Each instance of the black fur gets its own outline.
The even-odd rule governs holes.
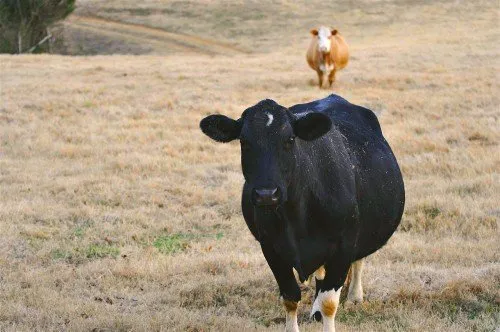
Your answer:
[[[227,117],[223,115],[210,115],[202,120],[200,123],[200,128],[206,135],[219,142],[226,143],[238,138],[241,127],[241,123]]]
[[[293,275],[292,267],[298,272],[300,279],[304,280],[320,266],[325,265],[326,277],[318,286],[323,291],[336,290],[343,285],[351,263],[373,253],[384,245],[399,225],[403,211],[405,199],[403,179],[396,159],[382,134],[377,118],[370,110],[350,103],[338,96],[332,95],[326,98],[306,104],[296,105],[287,109],[270,100],[265,100],[246,110],[238,121],[210,116],[201,121],[202,131],[215,140],[225,142],[238,137],[242,143],[242,168],[245,179],[242,197],[242,209],[245,220],[251,232],[260,243],[265,257],[277,281],[282,295],[286,300],[300,301],[300,290]],[[254,206],[251,198],[252,190],[261,188],[278,188],[281,198],[277,206]],[[270,127],[265,125],[271,113],[274,119]]]

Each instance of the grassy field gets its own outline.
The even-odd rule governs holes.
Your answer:
[[[407,203],[401,226],[386,246],[366,260],[364,279],[366,302],[356,306],[341,306],[337,314],[338,331],[492,331],[500,327],[500,167],[499,14],[497,2],[430,2],[388,1],[342,2],[327,9],[320,1],[304,3],[278,1],[265,6],[255,2],[80,1],[77,14],[124,22],[109,27],[115,34],[100,28],[72,31],[95,54],[109,53],[118,43],[140,55],[84,56],[0,56],[0,331],[211,331],[284,330],[284,314],[275,282],[256,241],[251,236],[241,216],[239,199],[242,185],[238,143],[215,144],[198,130],[199,119],[217,111],[237,118],[245,108],[269,97],[286,106],[321,98],[332,92],[377,111],[386,137],[400,162],[406,183]],[[329,23],[342,33],[351,47],[352,59],[330,91],[316,88],[316,74],[308,68],[305,59],[310,27]],[[313,289],[305,287],[298,321],[304,331],[318,330],[321,326],[308,319]],[[160,31],[187,36],[185,47],[171,48],[175,35],[162,34],[166,47],[153,36]],[[125,31],[125,24],[146,25],[142,33],[152,36],[143,45],[133,31]],[[233,49],[221,53],[221,44]]]

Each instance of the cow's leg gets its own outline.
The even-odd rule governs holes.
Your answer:
[[[332,69],[328,76],[329,86],[331,87],[333,83],[335,80],[336,70],[334,69],[336,68]]]
[[[299,331],[297,319],[297,314],[298,302],[286,300],[284,298],[283,302],[286,312],[286,321],[285,332],[297,332]]]
[[[323,321],[323,332],[335,332],[335,324],[334,322],[340,298],[341,290],[346,278],[350,265],[350,263],[340,255],[336,255],[329,260],[325,266],[325,277],[318,292],[311,311],[311,315],[317,320],[321,317]]]
[[[318,294],[321,288],[325,275],[325,270],[324,266],[322,266],[314,272],[315,282],[316,282],[315,287],[315,300],[318,296]],[[317,321],[321,321],[321,313],[319,312],[315,312],[314,315],[314,319]]]
[[[301,292],[294,275],[292,266],[281,259],[274,250],[272,245],[261,244],[262,250],[267,262],[271,269],[279,287],[280,293],[283,298],[284,304],[286,311],[286,331],[298,332],[297,315],[297,310],[298,304],[301,298]]]
[[[315,298],[317,297],[318,293],[321,288],[322,282],[324,280],[325,274],[325,270],[324,266],[319,267],[314,273],[315,281],[316,281]]]
[[[364,259],[361,259],[351,264],[352,277],[350,283],[347,297],[347,301],[353,303],[361,303],[363,300],[363,289],[361,280],[364,262]]]
[[[323,280],[325,277],[325,272],[326,274],[325,268],[326,267],[322,266],[321,267],[317,269],[314,273],[314,276],[317,278],[315,279]]]
[[[324,74],[322,70],[318,69],[317,71],[319,83],[319,88],[321,89],[323,86],[323,80]]]
[[[310,282],[311,282],[313,275],[310,275],[307,279],[302,282],[300,282],[300,278],[297,271],[294,269],[293,268],[293,272],[296,280],[299,285],[301,284],[305,286],[309,286]]]

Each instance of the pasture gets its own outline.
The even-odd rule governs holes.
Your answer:
[[[102,54],[95,56],[29,55],[0,55],[0,331],[278,331],[284,329],[284,313],[276,284],[257,242],[252,238],[241,215],[240,198],[242,183],[239,142],[216,144],[198,130],[199,120],[215,111],[237,118],[244,109],[267,97],[288,106],[321,98],[333,92],[375,111],[403,170],[407,195],[405,214],[398,230],[386,246],[366,260],[364,277],[365,303],[338,309],[337,331],[492,331],[500,327],[500,184],[499,55],[498,3],[487,1],[468,2],[344,1],[330,8],[319,1],[297,2],[280,1],[265,5],[255,2],[171,2],[80,1],[78,10],[65,24],[66,52],[73,54]],[[310,28],[327,23],[338,29],[349,44],[352,56],[349,65],[339,73],[332,89],[317,89],[315,72],[309,69],[305,60]],[[321,325],[308,320],[313,288],[304,287],[298,322],[303,331],[319,330]],[[105,55],[118,52],[137,54]]]

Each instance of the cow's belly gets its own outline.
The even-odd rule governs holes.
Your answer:
[[[320,267],[324,264],[329,251],[331,247],[326,238],[327,237],[317,236],[316,237],[306,238],[301,240],[299,244],[299,251],[301,259],[302,269],[305,275],[310,275],[316,271]]]
[[[383,159],[380,155],[374,154],[373,160],[378,160],[378,164],[372,161],[367,168],[373,171],[363,173],[362,184],[359,189],[358,200],[360,215],[360,229],[358,241],[361,244],[358,249],[358,255],[363,256],[369,255],[384,245],[392,235],[400,223],[405,201],[403,180],[398,166],[388,151]]]

